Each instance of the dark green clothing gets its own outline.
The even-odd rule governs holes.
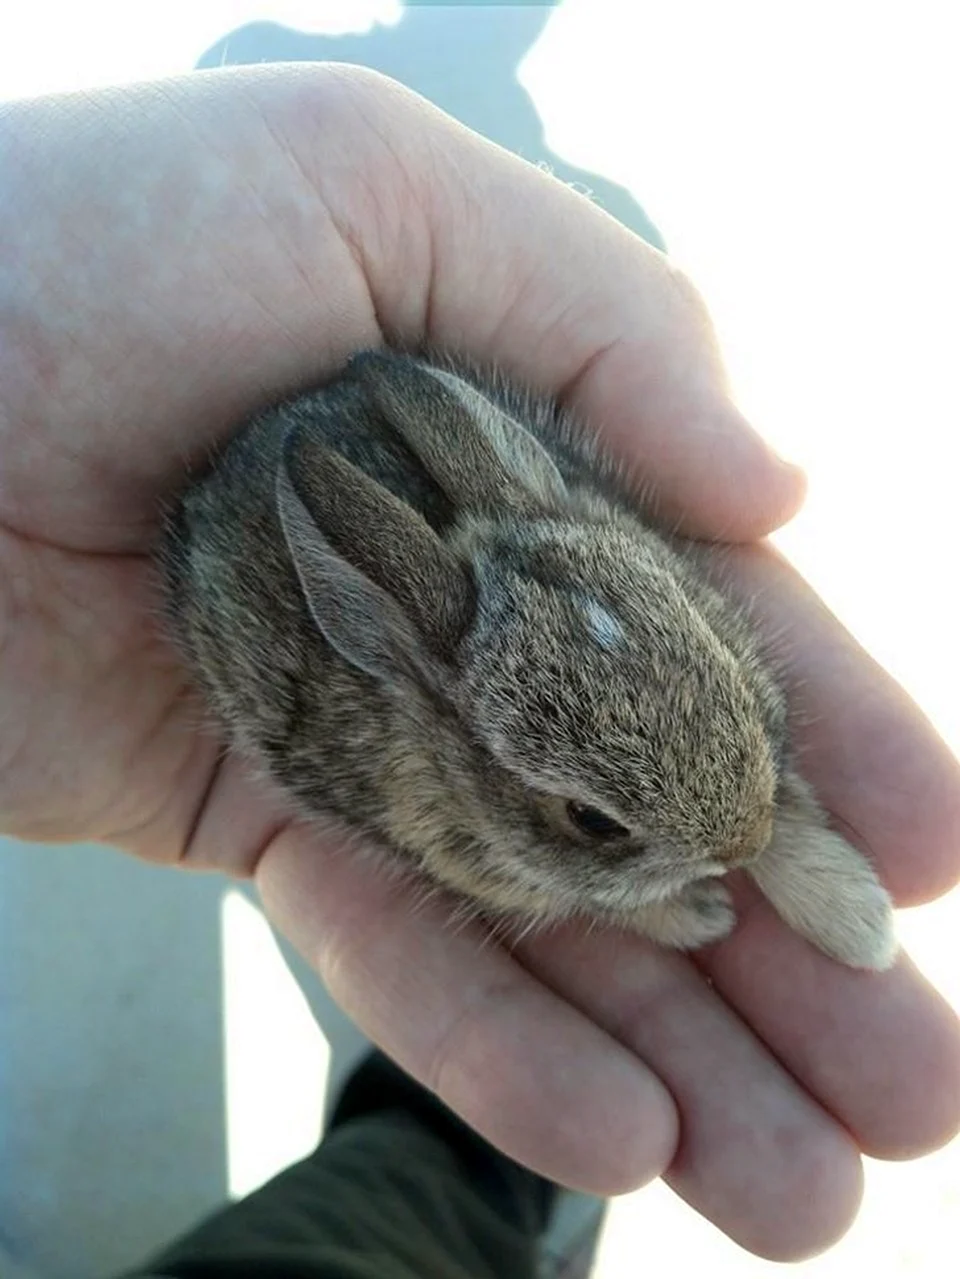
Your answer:
[[[501,1155],[377,1053],[349,1081],[327,1136],[311,1156],[280,1174],[254,1194],[222,1210],[134,1274],[136,1279],[250,1279],[253,1275],[281,1279],[536,1279],[542,1234],[555,1191],[539,1177]]]

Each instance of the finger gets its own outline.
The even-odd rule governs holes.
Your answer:
[[[427,187],[434,260],[429,316],[431,339],[489,360],[520,381],[557,397],[580,420],[602,434],[613,453],[626,464],[661,519],[688,534],[735,541],[757,538],[791,518],[803,500],[806,481],[799,470],[776,456],[732,402],[714,329],[703,300],[689,280],[666,258],[551,177],[475,137],[459,163],[442,172],[445,183]],[[483,200],[485,217],[477,225],[478,243],[463,242],[462,223],[450,213],[472,200]],[[367,274],[375,287],[386,273],[370,265]]]
[[[857,972],[832,962],[783,926],[752,888],[738,895],[739,927],[731,938],[712,950],[703,963],[716,987],[799,1082],[850,1130],[865,1153],[878,1158],[910,1158],[941,1147],[960,1130],[960,1023],[948,1004],[934,991],[904,955],[888,974]]]
[[[888,888],[902,906],[934,899],[954,886],[960,877],[960,764],[921,711],[888,674],[870,658],[788,563],[770,547],[742,548],[723,553],[720,572],[729,587],[751,602],[761,630],[767,634],[787,688],[793,713],[799,768],[836,821],[838,829],[875,861]]]
[[[672,1099],[654,1074],[592,1022],[542,986],[474,927],[452,932],[449,912],[436,901],[419,905],[409,886],[372,871],[359,852],[329,839],[322,849],[302,832],[288,832],[271,844],[261,861],[256,878],[270,916],[317,970],[333,997],[365,1033],[500,1149],[554,1181],[604,1196],[643,1184],[661,1173],[673,1157],[678,1121]]]
[[[12,528],[85,550],[136,550],[146,545],[158,491],[181,482],[185,459],[197,459],[251,410],[333,372],[353,349],[389,338],[414,343],[427,339],[503,365],[516,377],[567,398],[656,482],[664,514],[706,534],[752,537],[788,517],[801,499],[801,480],[749,429],[730,401],[712,330],[696,295],[664,258],[560,183],[478,138],[400,87],[357,68],[243,68],[115,91],[10,105],[0,128],[2,161],[11,179],[0,217],[8,264],[0,376],[0,442],[9,461],[0,477],[0,512]]]
[[[857,1149],[842,1128],[800,1087],[710,987],[690,961],[621,934],[584,935],[574,928],[565,928],[521,946],[522,961],[553,990],[590,1015],[649,1065],[670,1089],[681,1113],[681,1143],[666,1180],[684,1199],[746,1249],[773,1260],[795,1260],[826,1248],[846,1231],[858,1208],[861,1192],[861,1170]]]

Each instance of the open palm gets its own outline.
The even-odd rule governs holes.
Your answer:
[[[551,1177],[601,1194],[625,1190],[661,1173],[697,1208],[751,1250],[787,1259],[825,1246],[848,1225],[860,1193],[859,1152],[898,1159],[942,1144],[960,1124],[960,1036],[952,1014],[904,959],[883,977],[842,970],[786,931],[761,901],[744,895],[736,935],[695,962],[620,935],[559,929],[508,952],[448,923],[448,911],[373,873],[333,836],[295,826],[219,746],[158,623],[158,594],[149,559],[160,507],[199,459],[252,410],[332,373],[353,349],[386,341],[437,343],[500,365],[571,404],[656,485],[665,510],[696,535],[744,541],[762,536],[796,509],[802,481],[755,437],[729,401],[709,325],[695,292],[664,259],[557,182],[470,134],[399,87],[353,68],[299,67],[205,74],[159,85],[17,105],[0,117],[0,811],[0,828],[28,840],[105,840],[151,860],[255,875],[272,918],[297,944],[360,1027],[499,1146]],[[960,876],[960,772],[928,724],[781,560],[756,544],[731,551],[731,572],[792,643],[794,695],[805,723],[804,769],[843,828],[873,857],[900,903],[929,900]]]

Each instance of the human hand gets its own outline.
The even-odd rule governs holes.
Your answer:
[[[451,931],[441,902],[422,904],[349,854],[342,841],[294,826],[196,724],[199,712],[179,663],[157,625],[158,599],[149,561],[159,503],[183,483],[184,471],[254,409],[332,373],[358,346],[425,338],[489,361],[564,398],[656,483],[666,509],[698,536],[756,539],[792,514],[802,481],[768,452],[730,404],[709,325],[694,290],[665,260],[555,181],[467,133],[398,87],[353,69],[302,66],[197,75],[166,84],[10,106],[0,119],[0,458],[0,828],[28,840],[106,841],[150,860],[255,876],[272,919],[293,939],[360,1027],[502,1149],[551,1177],[601,1194],[625,1190],[663,1172],[687,1200],[750,1250],[784,1259],[822,1248],[848,1225],[860,1193],[859,1151],[896,1159],[938,1146],[960,1123],[960,1039],[955,1018],[904,958],[882,977],[837,967],[786,930],[759,899],[744,899],[736,935],[693,961],[623,936],[559,929],[506,952],[470,930]],[[771,626],[791,629],[806,771],[828,807],[874,857],[899,903],[929,900],[960,875],[960,771],[907,697],[864,655],[791,570],[767,550],[746,546],[735,553],[745,592],[763,597]]]

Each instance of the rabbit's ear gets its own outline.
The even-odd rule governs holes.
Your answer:
[[[277,509],[283,533],[311,615],[326,639],[348,663],[390,684],[411,678],[438,686],[441,659],[448,657],[468,626],[474,608],[473,588],[466,571],[420,516],[339,455],[317,443],[294,448],[299,433],[293,432],[286,442],[276,480]]]
[[[555,506],[566,499],[566,486],[552,458],[534,436],[467,382],[446,370],[431,367],[413,358],[366,351],[353,357],[348,366],[350,373],[367,389],[375,406],[455,504],[471,509],[498,507],[531,512]]]

